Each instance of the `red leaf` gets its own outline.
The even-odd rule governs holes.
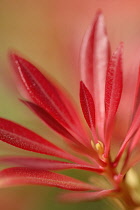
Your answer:
[[[92,148],[89,148],[89,149],[82,144],[81,143],[81,142],[76,139],[58,122],[47,112],[43,109],[35,104],[34,104],[31,102],[29,102],[21,100],[24,103],[36,113],[41,119],[57,132],[67,139],[68,140],[70,141],[66,142],[71,145],[73,147],[78,147],[78,149],[84,151],[84,155],[88,154],[89,155],[90,155],[96,159],[98,159],[97,156],[96,152],[92,150],[94,149]],[[71,144],[74,143],[76,144]],[[91,145],[89,146],[91,147]],[[79,163],[79,160],[78,161]]]
[[[136,111],[138,107],[138,106],[140,103],[140,68],[139,66],[138,77],[136,85],[135,94],[133,108],[133,114],[134,116]]]
[[[16,55],[11,55],[12,59],[16,72],[18,76],[21,80],[31,99],[38,105],[47,111],[51,115],[61,124],[66,128],[73,132],[77,133],[77,135],[81,137],[81,141],[82,141],[86,144],[87,142],[86,135],[81,127],[80,121],[79,118],[76,113],[74,106],[61,90],[41,73],[38,69],[26,60]]]
[[[119,48],[116,50],[111,59],[107,72],[106,80],[105,95],[105,99],[106,117],[106,148],[105,155],[107,155],[109,151],[110,145],[110,138],[113,125],[113,123],[120,101],[122,90],[122,44],[120,44]]]
[[[85,118],[88,124],[92,131],[95,142],[97,142],[98,141],[95,130],[95,111],[94,102],[92,96],[82,81],[80,84],[80,99],[81,105],[83,112]]]
[[[85,157],[83,158],[87,157],[85,158],[91,161],[89,162],[92,162],[92,166],[94,161],[94,165],[96,163],[97,166],[100,166],[105,167],[106,166],[106,162],[105,162],[99,158],[98,154],[95,149],[91,148],[91,150],[88,149],[83,147],[79,147],[78,145],[73,145],[75,144],[69,146],[74,150],[72,151],[74,151],[79,153]]]
[[[128,157],[127,158],[130,156],[134,148],[136,148],[138,146],[140,137],[140,126],[137,131],[136,130],[134,137],[133,135],[133,139],[130,143],[128,148],[127,155]]]
[[[86,165],[76,164],[65,162],[58,161],[54,160],[52,160],[41,158],[29,157],[14,156],[10,157],[2,157],[0,158],[0,162],[4,163],[13,164],[20,166],[24,166],[24,167],[40,169],[47,170],[57,170],[74,169],[80,169],[94,172],[98,173],[102,173],[103,171],[103,169],[99,168],[95,168],[91,166]]]
[[[111,196],[113,194],[113,190],[101,190],[103,191],[89,192],[78,192],[64,193],[59,196],[59,199],[66,202],[76,202],[93,201],[98,199],[102,199],[106,197]]]
[[[137,164],[140,163],[140,152],[138,152],[138,153],[133,156],[135,157],[130,158],[123,166],[122,171],[121,169],[121,174],[124,175],[128,172],[129,169],[133,167]]]
[[[0,187],[6,187],[24,185],[31,185],[35,184],[38,185],[51,186],[69,190],[78,191],[82,191],[91,190],[95,188],[91,185],[75,179],[64,175],[59,174],[44,170],[38,169],[23,168],[17,167],[13,167],[15,168],[10,168],[2,170],[0,173]]]
[[[83,41],[81,52],[81,68],[82,80],[85,84],[89,91],[93,94],[93,98],[95,103],[95,108],[96,124],[98,129],[99,137],[100,135],[100,140],[104,140],[104,127],[105,113],[104,100],[105,82],[106,72],[108,64],[110,53],[110,49],[105,26],[104,22],[104,18],[101,12],[98,12],[95,19],[94,23],[90,26],[87,32]]]
[[[69,140],[70,140],[79,145],[80,144],[67,130],[56,120],[46,111],[42,108],[35,104],[34,103],[22,100],[21,100],[24,104],[28,106],[36,115],[38,115],[39,118],[45,122],[45,124],[49,125],[53,130]]]
[[[131,139],[134,133],[136,132],[140,125],[140,116],[139,118],[140,114],[140,104],[136,112],[130,128],[129,129],[125,139],[122,144],[120,149],[114,162],[114,165],[117,165],[123,153]],[[131,147],[133,148],[133,145],[135,145],[137,141],[137,135],[134,140],[134,142],[133,142]]]
[[[19,148],[26,150],[43,154],[45,154],[58,157],[63,158],[77,162],[83,163],[83,161],[65,152],[53,144],[49,142],[33,132],[17,124],[5,119],[0,118],[0,140],[7,143]]]

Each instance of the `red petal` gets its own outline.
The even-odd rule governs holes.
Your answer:
[[[67,176],[51,172],[45,170],[37,169],[23,168],[17,167],[13,167],[15,168],[10,168],[2,170],[0,173],[0,187],[6,187],[24,185],[30,185],[34,184],[39,185],[51,186],[69,190],[80,191],[92,190],[93,188],[93,186],[89,184],[83,182]]]
[[[28,106],[32,111],[34,111],[35,114],[39,116],[38,117],[42,119],[44,123],[45,122],[48,125],[55,131],[60,134],[64,137],[72,141],[77,144],[79,144],[78,140],[75,139],[61,124],[56,120],[46,111],[42,108],[35,104],[34,103],[22,100],[21,100],[24,104]]]
[[[122,90],[122,44],[120,44],[119,48],[116,50],[111,59],[107,72],[106,80],[105,95],[105,99],[106,117],[106,155],[108,154],[110,147],[110,137],[113,125],[113,123],[120,101]]]
[[[60,123],[65,127],[68,128],[82,137],[83,135],[85,138],[85,134],[81,127],[80,121],[72,104],[66,96],[62,92],[58,87],[51,82],[34,66],[26,60],[16,55],[12,55],[12,60],[14,64],[15,69],[18,76],[22,81],[31,99],[38,105],[44,109],[48,112]],[[82,138],[83,141],[86,141],[86,139]]]
[[[16,147],[26,150],[43,154],[45,154],[58,157],[63,158],[77,162],[83,163],[83,161],[65,152],[53,144],[49,142],[33,132],[17,124],[5,119],[0,118],[0,140],[1,140]]]
[[[95,142],[99,141],[98,140],[97,135],[96,137],[95,126],[95,111],[94,102],[92,96],[82,81],[80,84],[80,99],[81,105],[83,112],[85,118],[88,124],[92,131]]]
[[[79,169],[86,170],[98,173],[102,173],[103,171],[103,169],[99,168],[95,168],[91,166],[86,165],[76,164],[64,162],[53,160],[46,159],[42,158],[28,157],[14,156],[16,157],[11,156],[13,157],[2,157],[0,158],[0,162],[4,163],[8,163],[17,165],[26,167],[39,169],[48,170],[56,170],[73,169]]]
[[[93,25],[91,25],[87,32],[83,41],[81,52],[81,67],[82,81],[83,81],[90,92],[91,93],[93,93],[93,98],[95,103],[96,117],[96,122],[100,139],[101,140],[105,139],[104,138],[104,125],[105,113],[104,100],[105,82],[106,72],[108,64],[110,52],[110,49],[105,26],[104,22],[104,18],[101,12],[98,12],[97,14]]]
[[[102,199],[106,197],[111,196],[113,192],[113,190],[101,190],[103,191],[91,192],[74,192],[61,194],[59,197],[60,200],[67,202],[76,202],[89,201],[93,201],[98,199]]]

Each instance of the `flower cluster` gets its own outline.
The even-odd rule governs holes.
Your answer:
[[[83,40],[80,59],[81,72],[80,93],[80,102],[84,117],[89,129],[85,128],[78,112],[66,93],[56,84],[52,82],[47,78],[33,65],[26,60],[15,54],[11,55],[12,64],[21,86],[21,93],[26,96],[26,100],[20,100],[29,108],[48,126],[64,138],[68,150],[62,149],[35,133],[15,123],[0,117],[0,140],[19,148],[29,151],[65,159],[66,161],[51,160],[51,159],[35,157],[9,156],[0,158],[1,162],[7,163],[17,166],[0,170],[0,187],[4,187],[33,184],[40,185],[53,186],[77,192],[66,192],[61,195],[61,199],[68,201],[80,201],[100,199],[108,196],[117,198],[132,209],[138,206],[138,204],[133,197],[133,190],[130,186],[129,180],[126,176],[130,168],[140,161],[140,157],[139,153],[132,154],[138,143],[140,132],[140,106],[138,103],[137,96],[139,91],[140,77],[138,79],[134,103],[134,108],[132,116],[132,121],[125,138],[114,158],[111,153],[111,145],[116,144],[113,135],[113,131],[116,114],[121,99],[123,83],[122,66],[122,58],[123,44],[121,43],[111,57],[110,47],[104,23],[104,18],[101,12],[98,12],[94,22],[87,31]],[[104,176],[108,183],[100,186],[92,180],[85,182],[54,172],[55,170],[77,169],[89,171],[97,174],[101,177]],[[121,167],[118,166],[121,161]]]

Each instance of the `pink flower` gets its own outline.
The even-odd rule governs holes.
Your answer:
[[[82,80],[80,84],[80,101],[83,114],[91,132],[85,128],[77,110],[66,93],[57,85],[53,83],[47,78],[33,65],[24,59],[14,54],[10,56],[20,84],[21,93],[26,96],[26,100],[20,100],[26,105],[46,124],[63,137],[68,149],[62,149],[33,132],[13,122],[0,118],[0,140],[12,145],[25,150],[65,159],[67,162],[31,157],[2,157],[0,161],[6,163],[17,165],[18,167],[8,168],[0,171],[0,186],[5,187],[32,184],[53,186],[78,192],[65,193],[61,195],[61,199],[69,201],[79,201],[99,199],[105,197],[115,197],[123,201],[126,206],[133,207],[139,206],[131,195],[134,189],[129,187],[129,180],[125,178],[130,168],[140,161],[140,157],[139,152],[135,153],[139,138],[140,132],[140,107],[138,103],[137,96],[139,94],[140,76],[139,77],[136,91],[131,125],[121,146],[115,157],[111,155],[111,145],[115,144],[113,137],[113,131],[117,110],[121,99],[123,83],[122,66],[122,58],[123,44],[121,43],[111,57],[110,48],[102,13],[98,11],[93,25],[88,29],[83,41],[81,52],[81,74]],[[91,180],[84,182],[52,171],[63,169],[78,169],[90,171],[103,176],[109,182],[109,186],[99,186]],[[123,153],[126,156],[121,161]],[[121,167],[117,166],[121,163]]]

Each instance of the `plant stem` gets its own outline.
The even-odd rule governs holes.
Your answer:
[[[140,206],[140,204],[136,203],[132,197],[131,192],[132,189],[130,189],[125,181],[125,179],[121,184],[121,192],[119,200],[120,198],[120,200],[123,204],[126,210],[128,209],[129,210],[133,210]]]
[[[134,210],[138,207],[140,207],[140,204],[136,203],[132,197],[132,190],[125,181],[125,177],[120,175],[116,172],[116,170],[113,166],[111,161],[108,159],[106,168],[104,176],[105,176],[108,181],[112,184],[114,189],[115,189],[115,196],[113,197],[117,197],[117,199],[121,202],[124,207],[124,209],[129,210]]]

